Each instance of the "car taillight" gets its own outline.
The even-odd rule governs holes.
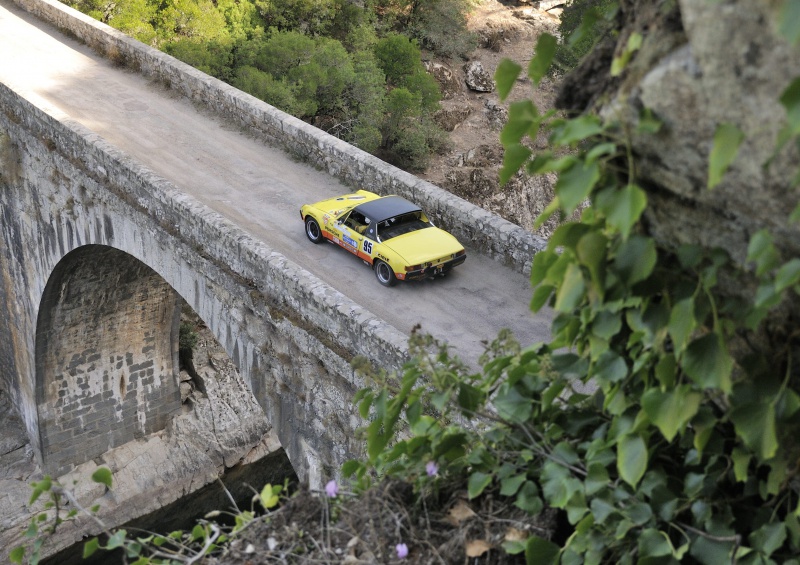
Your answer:
[[[463,249],[461,250],[455,254],[455,257],[459,257],[465,255],[466,253],[465,249]]]
[[[405,267],[405,271],[410,272],[408,271],[413,271],[420,270],[422,267],[423,266],[419,264],[417,265],[413,265],[407,266]]]

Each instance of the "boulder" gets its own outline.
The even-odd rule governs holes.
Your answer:
[[[445,64],[428,61],[424,63],[426,71],[436,80],[439,85],[443,100],[450,100],[462,92],[462,85],[451,68]]]
[[[478,92],[493,92],[495,88],[495,84],[493,78],[484,68],[480,61],[472,61],[465,64],[463,68],[465,75],[465,81],[469,89]]]

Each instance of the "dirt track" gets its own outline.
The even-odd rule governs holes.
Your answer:
[[[480,341],[493,339],[501,328],[510,328],[524,345],[549,337],[549,315],[533,317],[528,309],[531,291],[528,279],[469,249],[468,261],[443,280],[405,284],[389,289],[379,286],[368,266],[333,245],[314,246],[306,239],[298,211],[301,205],[351,190],[332,177],[296,161],[287,154],[251,138],[219,118],[204,113],[184,99],[137,74],[115,66],[86,47],[20,10],[8,0],[0,0],[0,80],[22,93],[36,97],[89,128],[167,180],[317,276],[405,333],[417,324],[440,339],[449,342],[460,356],[473,363],[484,349]]]

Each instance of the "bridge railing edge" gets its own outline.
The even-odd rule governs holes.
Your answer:
[[[40,18],[69,32],[110,59],[127,65],[162,83],[261,136],[267,141],[283,148],[355,188],[364,188],[382,194],[398,194],[414,201],[427,210],[437,224],[451,232],[470,247],[519,272],[529,273],[533,255],[546,247],[545,240],[506,220],[409,173],[395,167],[323,131],[277,109],[264,102],[151,47],[144,44],[55,0],[13,0],[21,7]]]

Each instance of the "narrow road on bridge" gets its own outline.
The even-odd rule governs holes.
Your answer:
[[[402,283],[393,288],[380,287],[368,265],[333,245],[312,245],[305,236],[299,213],[300,205],[351,191],[336,179],[293,159],[290,155],[242,133],[239,128],[196,107],[192,103],[129,69],[119,68],[84,45],[18,8],[8,0],[0,0],[0,80],[26,96],[34,96],[79,122],[201,202],[405,333],[416,325],[451,345],[458,355],[473,365],[484,349],[481,341],[494,339],[501,328],[509,328],[523,345],[549,338],[550,315],[532,315],[528,308],[531,294],[529,279],[468,248],[468,261],[445,278],[430,282]]]

